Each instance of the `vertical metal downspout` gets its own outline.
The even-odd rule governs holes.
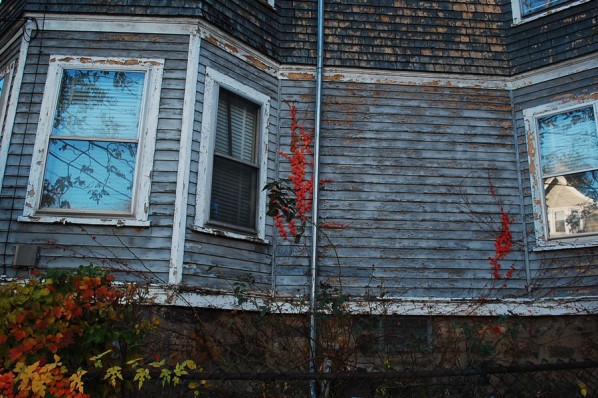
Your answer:
[[[311,262],[310,266],[311,270],[310,303],[310,352],[311,356],[310,367],[310,372],[316,372],[316,367],[317,327],[316,322],[317,300],[316,293],[317,289],[318,227],[319,183],[319,161],[321,116],[323,62],[324,40],[324,0],[318,0],[317,31],[317,51],[315,121],[314,134],[314,152],[313,159],[314,163],[313,172],[313,191],[312,214],[312,241]],[[311,398],[316,398],[316,380],[310,380],[310,394]]]

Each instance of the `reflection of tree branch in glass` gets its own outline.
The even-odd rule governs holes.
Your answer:
[[[145,73],[134,71],[64,70],[51,133],[40,208],[129,212],[133,201],[134,181],[137,158],[139,127],[145,79]]]
[[[41,208],[67,208],[114,210],[127,211],[132,200],[133,180],[137,147],[137,143],[127,143],[92,141],[58,140],[53,138],[50,142],[44,186],[44,190],[41,203]],[[84,207],[86,202],[91,207]]]

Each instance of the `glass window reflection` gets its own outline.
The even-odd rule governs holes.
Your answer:
[[[549,236],[554,237],[598,232],[598,170],[564,176],[551,177],[544,180],[545,195],[547,212]]]

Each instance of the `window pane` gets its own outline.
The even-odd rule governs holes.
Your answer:
[[[218,154],[227,155],[248,163],[255,163],[255,141],[258,111],[259,107],[255,104],[225,90],[221,89],[219,94],[218,115],[216,131],[216,135],[215,152]]]
[[[598,232],[598,171],[589,171],[589,172],[546,178],[544,182],[549,229],[550,237],[586,233]]]
[[[67,70],[63,71],[51,136],[86,137],[91,137],[99,139],[113,138],[137,140],[145,76],[144,72],[90,70]]]
[[[4,77],[0,77],[0,97],[1,97],[4,84]]]
[[[43,191],[40,208],[45,209],[53,208],[106,211],[120,211],[129,212],[131,208],[137,149],[137,143],[124,143],[100,141],[72,140],[62,139],[50,139],[49,148],[44,178]]]
[[[255,221],[258,169],[226,158],[215,156],[214,158],[212,192],[211,196],[210,217],[211,220],[239,226],[247,228],[255,228]]]
[[[521,0],[522,10],[522,14],[525,16],[554,6],[560,4],[565,3],[572,0]]]
[[[545,177],[570,173],[590,169],[598,168],[598,138],[594,110],[591,105],[581,108],[538,119],[538,126],[541,154],[542,173]]]

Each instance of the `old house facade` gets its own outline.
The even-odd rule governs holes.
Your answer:
[[[25,276],[30,268],[73,267],[89,263],[106,265],[122,280],[147,280],[164,304],[182,304],[172,291],[182,287],[184,300],[197,306],[229,308],[236,306],[235,287],[242,283],[257,300],[301,298],[309,295],[314,266],[319,281],[349,293],[355,311],[372,310],[365,297],[384,298],[385,307],[403,315],[499,314],[546,315],[594,314],[597,308],[596,225],[598,80],[597,3],[588,0],[324,1],[321,102],[317,104],[318,2],[298,0],[204,1],[117,1],[3,0],[0,5],[0,208],[0,231],[4,276]],[[309,129],[319,122],[319,177],[333,180],[318,192],[319,218],[349,225],[317,238],[316,257],[311,256],[310,234],[298,245],[280,238],[271,218],[266,215],[267,193],[261,189],[269,181],[288,176],[290,166],[277,152],[289,150],[289,102],[298,106],[298,115]],[[500,258],[495,244],[505,226],[505,214],[514,246]]]

